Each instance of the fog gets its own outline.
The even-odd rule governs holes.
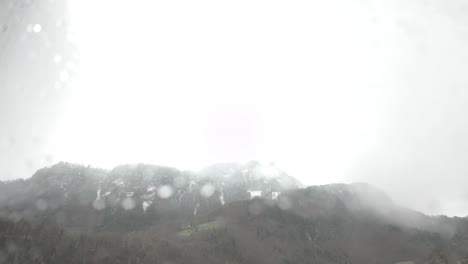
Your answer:
[[[0,179],[28,177],[36,170],[62,160],[109,168],[124,163],[144,162],[197,170],[216,162],[257,160],[267,163],[273,162],[307,185],[341,182],[367,182],[382,188],[398,203],[431,214],[468,215],[466,183],[467,122],[463,115],[467,113],[468,55],[468,1],[391,1],[375,0],[352,2],[342,0],[328,1],[239,1],[232,2],[204,1],[199,2],[181,1],[162,2],[152,1],[52,1],[34,2],[9,0],[0,3]]]

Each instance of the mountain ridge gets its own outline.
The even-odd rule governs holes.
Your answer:
[[[282,170],[273,166],[263,166],[255,161],[244,164],[227,163],[214,165],[198,172],[182,171],[175,168],[145,164],[123,165],[107,170],[74,164],[62,163],[39,170],[30,179],[0,182],[0,246],[6,249],[0,256],[7,263],[88,263],[335,263],[345,264],[354,263],[463,263],[468,255],[468,219],[426,215],[400,206],[381,190],[367,183],[333,184],[305,187]]]

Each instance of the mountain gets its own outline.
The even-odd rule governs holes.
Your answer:
[[[47,220],[65,228],[80,230],[107,230],[118,229],[134,230],[143,228],[165,218],[171,218],[188,226],[197,215],[210,212],[226,203],[239,200],[247,200],[256,195],[264,197],[276,198],[282,191],[302,187],[301,183],[274,166],[261,166],[257,161],[244,164],[219,164],[211,166],[199,172],[182,171],[169,167],[140,164],[118,166],[109,171],[62,162],[51,167],[39,170],[29,179],[0,183],[0,216],[15,221],[23,219],[32,221],[36,218],[47,217]]]
[[[370,263],[468,263],[468,219],[426,215],[397,205],[381,190],[366,183],[346,184],[334,184],[304,187],[301,183],[273,165],[263,166],[256,162],[244,164],[217,164],[197,172],[183,171],[174,168],[142,164],[118,166],[110,171],[62,162],[37,171],[31,178],[0,183],[0,263],[319,263]]]

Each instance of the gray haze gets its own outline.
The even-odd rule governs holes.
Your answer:
[[[7,179],[30,176],[36,169],[63,160],[109,167],[128,162],[146,162],[198,169],[215,162],[257,160],[274,162],[307,185],[340,182],[364,181],[382,187],[396,202],[432,214],[468,215],[467,117],[468,107],[468,1],[395,1],[373,0],[353,2],[345,1],[294,1],[286,3],[263,1],[238,1],[234,4],[208,1],[181,4],[143,3],[128,4],[121,1],[70,1],[70,9],[78,34],[69,33],[66,1],[23,1],[3,0],[0,5],[0,178]]]

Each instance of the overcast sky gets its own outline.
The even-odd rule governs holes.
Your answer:
[[[432,214],[468,215],[468,120],[465,116],[468,112],[468,0],[409,1],[405,0],[260,1],[256,0],[221,1],[90,1],[22,1],[4,0],[0,5],[0,179],[28,177],[37,169],[62,160],[109,168],[122,163],[146,162],[196,170],[216,162],[257,160],[274,163],[308,185],[341,182],[365,181],[379,186],[399,203]]]

